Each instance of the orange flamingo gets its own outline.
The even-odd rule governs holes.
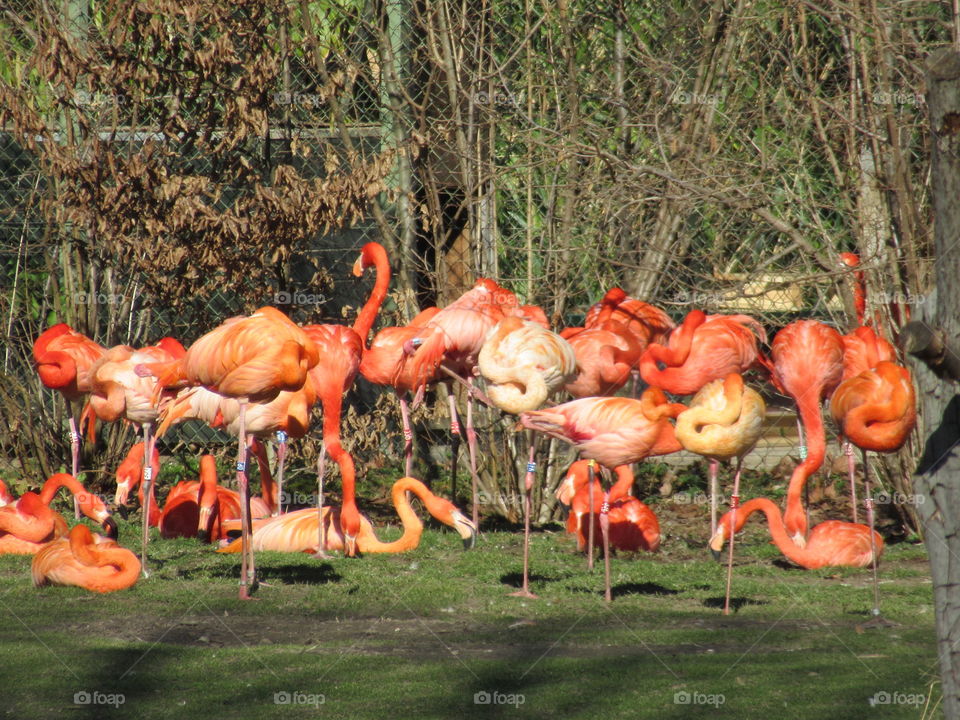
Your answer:
[[[114,504],[123,516],[126,511],[125,506],[131,491],[137,487],[141,508],[148,508],[145,512],[150,527],[156,527],[159,521],[160,512],[155,495],[155,483],[151,483],[149,491],[150,495],[149,503],[144,504],[143,489],[141,480],[144,475],[144,444],[142,441],[133,445],[116,471],[117,487],[114,500]],[[159,452],[154,445],[150,463],[150,477],[156,477],[159,473]]]
[[[640,461],[649,456],[667,454],[679,450],[681,446],[675,437],[673,425],[667,419],[674,418],[687,407],[681,403],[669,403],[663,392],[657,388],[648,388],[639,399],[616,397],[581,398],[547,409],[522,413],[520,417],[523,426],[570,443],[585,459],[593,459],[608,468]]]
[[[361,528],[356,538],[357,549],[362,553],[400,553],[416,548],[419,544],[423,528],[422,523],[407,499],[407,492],[411,492],[419,498],[433,517],[456,530],[463,540],[465,547],[473,547],[477,527],[450,502],[433,494],[422,482],[406,476],[395,482],[390,493],[403,527],[403,536],[392,542],[381,542],[376,536],[372,525],[366,517],[361,515]],[[318,511],[315,507],[300,510],[259,521],[253,535],[253,544],[257,550],[272,550],[282,552],[300,552],[317,553],[319,548]],[[323,508],[323,523],[326,527],[324,551],[343,550],[345,541],[340,514],[335,508]],[[235,553],[239,551],[238,541],[234,541],[217,552]]]
[[[612,395],[624,386],[635,368],[646,345],[624,324],[613,319],[613,314],[624,296],[622,289],[614,288],[605,295],[601,302],[601,310],[590,325],[579,331],[568,335],[567,339],[574,351],[579,372],[574,380],[565,384],[564,389],[576,398],[603,395]]]
[[[587,311],[583,327],[565,328],[560,334],[568,340],[580,332],[602,323],[601,317],[604,313],[604,299],[614,303],[614,310],[609,319],[626,326],[627,330],[644,347],[652,343],[661,343],[676,326],[672,319],[661,309],[629,296],[618,286],[609,290],[601,301],[595,304]]]
[[[808,477],[822,465],[825,455],[826,444],[820,400],[829,396],[841,380],[843,371],[843,344],[841,334],[833,328],[815,320],[798,320],[781,329],[774,338],[771,348],[771,360],[762,359],[771,374],[771,380],[779,391],[793,398],[797,406],[806,446],[801,437],[801,462],[793,471],[788,488],[784,520],[787,531],[797,545],[803,546],[806,538],[808,522],[801,498],[802,491]]]
[[[37,552],[32,562],[32,574],[34,585],[38,587],[48,584],[74,586],[101,593],[111,592],[128,588],[135,584],[141,572],[140,562],[134,553],[119,546],[116,542],[99,535],[94,536],[85,525],[77,525],[70,532],[69,537],[61,538],[48,543]]]
[[[645,551],[654,552],[659,549],[661,538],[658,519],[653,511],[645,503],[627,494],[634,482],[634,475],[629,466],[620,466],[613,469],[618,479],[605,496],[599,481],[594,479],[594,495],[595,501],[592,515],[598,517],[605,503],[608,507],[609,541],[614,548],[629,552]],[[576,535],[579,550],[584,551],[592,535],[595,546],[600,544],[597,532],[589,533],[584,516],[589,515],[589,460],[578,460],[571,465],[566,476],[557,490],[557,496],[560,501],[572,507],[567,523],[567,532]]]
[[[513,316],[503,319],[490,331],[479,353],[477,365],[482,376],[488,381],[487,394],[495,406],[508,413],[517,414],[539,407],[551,393],[573,377],[577,369],[575,351],[563,338],[538,324]],[[529,445],[529,456],[524,483],[525,492],[524,509],[524,567],[522,588],[514,595],[535,597],[529,590],[528,576],[531,495],[535,473],[535,445],[531,434]]]
[[[733,524],[733,511],[729,512],[722,517],[709,545],[717,559],[725,541],[731,534],[731,524],[734,533],[739,531],[753,512],[761,511],[766,515],[772,539],[785,557],[803,568],[810,569],[831,566],[866,567],[882,554],[884,546],[881,536],[866,526],[861,524],[830,520],[819,524],[813,528],[804,546],[796,544],[788,533],[780,509],[770,499],[758,498],[746,502],[736,511],[736,525]]]
[[[200,480],[184,485],[182,490],[171,491],[159,521],[160,535],[165,538],[186,537],[196,537],[204,543],[227,536],[222,530],[222,525],[225,520],[241,518],[240,499],[238,493],[219,486],[217,482],[216,459],[211,455],[203,455],[200,460]]]
[[[47,387],[58,390],[64,396],[69,417],[71,452],[71,473],[75,478],[78,474],[81,437],[84,423],[88,423],[91,440],[94,436],[94,419],[89,413],[81,412],[79,432],[72,404],[90,393],[89,370],[93,363],[106,351],[104,347],[78,332],[65,323],[58,323],[44,331],[33,344],[34,363],[42,383]],[[79,508],[75,507],[75,517],[80,517]]]
[[[525,412],[521,416],[521,423],[527,428],[541,432],[573,444],[583,458],[595,460],[609,469],[637,462],[649,456],[676,452],[680,447],[668,418],[674,418],[687,407],[681,404],[668,402],[666,396],[659,388],[651,387],[644,391],[640,399],[613,397],[582,398],[545,410]],[[608,603],[612,600],[608,549],[609,527],[609,512],[603,512],[599,523],[604,538],[605,596]]]
[[[647,347],[640,360],[640,372],[644,382],[676,395],[693,394],[711,380],[724,377],[732,372],[742,373],[754,365],[758,357],[757,338],[766,341],[766,332],[757,320],[745,315],[707,315],[699,310],[692,310],[685,318],[681,326],[673,331],[666,346],[654,342]]]
[[[241,536],[243,544],[239,598],[249,599],[249,590],[256,586],[254,557],[250,543],[250,509],[248,480],[246,472],[246,453],[247,435],[245,417],[248,404],[272,401],[282,391],[298,391],[304,386],[309,370],[319,362],[318,349],[303,330],[277,309],[267,306],[246,317],[231,318],[196,341],[187,351],[184,357],[168,363],[148,363],[139,368],[138,372],[157,376],[159,388],[201,385],[222,395],[239,400],[237,477],[241,500],[242,527]]]
[[[342,489],[341,516],[345,537],[345,554],[353,557],[357,552],[355,540],[360,528],[360,517],[355,498],[355,469],[352,457],[341,445],[340,426],[343,396],[353,384],[358,373],[366,342],[377,314],[386,296],[391,277],[389,262],[384,248],[375,241],[364,245],[353,267],[353,275],[360,278],[368,267],[375,267],[376,277],[371,293],[357,317],[352,327],[337,325],[306,325],[303,329],[320,351],[320,361],[309,373],[312,384],[321,402],[323,417],[323,439],[318,477],[318,511],[322,510],[324,457],[328,454],[340,467]]]
[[[736,459],[737,463],[730,503],[730,511],[735,517],[739,501],[739,488],[743,458],[755,445],[760,436],[765,415],[765,404],[757,392],[745,386],[741,375],[732,372],[722,380],[715,380],[703,386],[692,399],[689,408],[677,417],[675,431],[678,441],[688,450],[704,456],[713,461]],[[727,587],[723,612],[728,615],[732,576],[734,540],[731,535],[727,574]],[[716,532],[717,487],[711,485],[711,531]]]
[[[111,538],[117,538],[117,525],[102,500],[96,495],[87,491],[73,476],[66,473],[58,473],[49,477],[44,483],[39,493],[27,491],[17,500],[0,507],[0,554],[33,554],[45,543],[67,533],[67,521],[57,512],[51,508],[50,504],[58,491],[64,486],[72,492],[82,513],[102,526]],[[4,485],[4,497],[11,497]]]
[[[840,429],[841,436],[861,449],[863,456],[867,519],[869,527],[873,530],[875,521],[866,451],[893,452],[902,447],[916,423],[916,398],[911,375],[908,369],[887,361],[879,361],[875,367],[843,381],[834,392],[830,404],[831,414]],[[874,567],[875,591],[874,615],[879,615],[879,594],[876,571]]]
[[[179,342],[171,338],[164,338],[156,344],[138,350],[126,345],[116,346],[107,350],[90,368],[89,377],[91,387],[90,406],[96,417],[105,422],[113,422],[124,419],[142,428],[144,446],[148,448],[152,458],[155,441],[152,437],[158,414],[153,397],[162,391],[153,377],[142,377],[136,373],[135,368],[144,363],[160,363],[174,361],[183,357],[185,351]],[[142,568],[146,574],[148,534],[151,514],[150,499],[154,497],[153,488],[152,466],[144,464],[143,477]]]

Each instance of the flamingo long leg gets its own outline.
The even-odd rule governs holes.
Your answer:
[[[716,459],[710,458],[708,463],[709,475],[710,500],[711,518],[711,538],[716,532],[718,517],[718,497],[719,493],[718,480],[718,475],[719,463]]]
[[[412,476],[413,447],[413,434],[410,421],[410,417],[408,403],[403,395],[398,396],[400,406],[401,418],[403,427],[404,445],[405,469],[405,476]]]
[[[330,556],[325,552],[326,548],[326,529],[323,516],[324,500],[324,481],[326,458],[326,451],[325,444],[322,444],[320,454],[317,461],[318,483],[318,501],[317,505],[318,519],[318,549],[312,556],[319,559],[328,559]]]
[[[473,413],[472,378],[468,378],[467,382],[468,386],[466,424],[466,432],[471,476],[472,496],[472,520],[475,527],[479,529],[479,479],[477,469],[477,449],[476,434],[473,422]]]
[[[854,523],[859,522],[858,517],[858,510],[855,483],[855,462],[852,444],[849,440],[843,440],[843,453],[847,456],[848,472],[848,477],[850,488],[852,512],[852,518]]]
[[[871,613],[875,618],[880,616],[880,609],[877,549],[874,536],[875,521],[874,504],[871,489],[871,483],[867,460],[867,450],[862,450],[863,460],[865,505],[871,545],[871,558],[874,592],[874,606]]]
[[[736,514],[739,503],[739,486],[741,474],[742,458],[738,458],[733,490],[731,497],[729,514],[730,518],[729,547],[726,588],[725,599],[723,614],[728,615],[730,611],[729,609],[732,580],[732,574],[734,550],[734,529],[736,525]]]
[[[534,460],[535,448],[535,440],[531,431],[529,436],[530,446],[527,468],[524,482],[525,488],[524,511],[524,541],[523,564],[523,578],[521,590],[510,594],[512,596],[524,597],[533,599],[538,597],[529,590],[529,549],[531,505],[531,495],[536,468]]]
[[[596,463],[591,460],[588,464],[588,512],[587,516],[588,522],[588,570],[593,570],[594,564],[594,525],[593,521],[594,517],[593,511],[594,503],[594,486]]]
[[[277,455],[277,471],[276,475],[277,501],[276,505],[272,514],[276,516],[282,513],[282,508],[284,499],[283,488],[283,479],[285,463],[285,459],[287,452],[287,433],[281,430],[275,434],[278,442]]]
[[[149,577],[148,566],[148,554],[150,503],[153,478],[153,470],[151,460],[156,439],[152,432],[152,426],[149,422],[142,426],[144,449],[144,454],[142,470],[142,480],[143,496],[142,511],[143,515],[142,522],[142,537],[141,568],[144,579]]]
[[[604,500],[601,509],[599,522],[603,539],[604,565],[605,589],[605,601],[609,603],[613,601],[612,600],[610,557],[609,528],[609,510],[608,493]]]
[[[71,473],[75,479],[78,475],[79,465],[79,456],[81,439],[72,411],[69,420],[70,432],[71,454]],[[74,494],[74,503],[75,519],[79,520],[81,516],[79,501],[78,497]],[[67,402],[67,409],[71,412],[71,404]]]
[[[239,398],[239,404],[237,478],[241,509],[241,572],[239,592],[239,599],[244,600],[251,599],[250,594],[256,587],[256,577],[252,544],[251,517],[248,476],[246,471],[247,461],[247,449],[245,421],[246,398]]]

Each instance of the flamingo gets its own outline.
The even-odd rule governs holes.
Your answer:
[[[31,568],[34,585],[38,587],[49,584],[78,586],[96,592],[104,593],[130,588],[137,580],[141,571],[140,562],[134,553],[119,546],[116,542],[99,535],[94,536],[86,525],[77,525],[70,532],[69,536],[48,543],[35,554]]]
[[[141,506],[146,508],[145,513],[148,517],[148,523],[150,527],[156,527],[159,521],[160,511],[156,501],[155,492],[155,484],[150,485],[150,499],[148,504],[144,505],[143,490],[141,480],[144,475],[144,445],[142,441],[133,445],[116,470],[117,489],[115,493],[114,504],[122,514],[126,512],[125,507],[130,493],[133,489],[137,488]],[[155,478],[159,473],[159,452],[154,445],[151,457],[149,474]]]
[[[774,542],[787,559],[806,569],[834,566],[865,567],[881,556],[884,546],[881,536],[864,525],[833,520],[826,521],[815,526],[810,533],[804,545],[797,545],[789,534],[778,506],[767,498],[755,498],[744,503],[736,512],[736,524],[733,523],[733,511],[726,513],[721,519],[709,545],[717,559],[733,525],[733,532],[738,532],[753,513],[759,511],[766,515],[771,535]]]
[[[649,456],[667,454],[681,449],[668,418],[674,418],[687,407],[681,403],[669,403],[664,393],[658,388],[652,387],[645,390],[640,399],[617,397],[603,397],[583,398],[542,410],[523,412],[520,417],[523,426],[546,434],[572,444],[584,459],[593,459],[608,468],[640,461]]]
[[[155,394],[162,391],[154,378],[140,376],[134,371],[139,364],[170,362],[183,357],[185,352],[181,344],[173,338],[164,338],[155,345],[139,349],[126,345],[111,347],[89,369],[89,379],[91,387],[90,406],[96,417],[105,422],[112,422],[123,419],[141,427],[144,447],[149,449],[151,458],[155,442],[152,437],[158,414],[154,399]],[[152,465],[144,465],[143,479],[142,570],[147,574],[147,547],[151,513],[150,500],[153,496]]]
[[[647,347],[640,360],[640,372],[644,382],[676,395],[688,395],[694,393],[711,380],[723,377],[732,372],[742,373],[754,365],[759,355],[757,340],[766,341],[766,332],[759,322],[747,315],[707,315],[699,310],[692,310],[684,319],[683,323],[671,333],[666,346],[654,342]]]
[[[250,599],[249,590],[257,586],[253,553],[250,543],[250,509],[248,480],[246,472],[246,450],[247,434],[245,418],[247,405],[270,402],[283,390],[294,392],[303,388],[309,370],[319,362],[318,349],[303,330],[276,308],[265,306],[249,316],[231,318],[198,339],[186,352],[184,357],[171,362],[143,364],[137,371],[158,377],[158,397],[161,388],[200,385],[239,402],[237,435],[238,439],[237,477],[241,500],[242,527],[241,536],[243,547],[239,599]]]
[[[69,417],[71,452],[71,473],[75,478],[78,474],[81,435],[78,429],[71,403],[83,399],[90,391],[89,371],[92,364],[106,351],[104,347],[64,323],[58,323],[45,330],[35,341],[33,347],[34,363],[41,381],[46,387],[58,390],[65,399]],[[81,432],[84,421],[90,424],[89,431],[93,433],[93,419],[89,414],[81,413]],[[75,508],[75,514],[79,519],[79,508]]]
[[[672,319],[661,309],[629,296],[618,286],[607,291],[603,299],[591,307],[586,314],[583,327],[565,328],[560,334],[568,340],[584,330],[595,326],[599,323],[604,312],[605,301],[614,303],[614,311],[609,318],[626,326],[627,330],[645,347],[651,343],[661,343],[676,326]]]
[[[564,389],[576,398],[603,395],[612,395],[625,385],[638,362],[646,343],[636,337],[629,327],[613,318],[613,314],[619,307],[625,294],[620,288],[614,288],[607,293],[601,301],[601,311],[595,315],[595,321],[583,329],[566,336],[574,352],[579,373],[575,379],[565,384]]]
[[[623,551],[634,552],[641,550],[655,552],[659,549],[661,539],[659,522],[654,512],[645,503],[627,494],[634,482],[634,475],[629,466],[624,465],[612,469],[618,479],[605,496],[598,480],[594,480],[596,501],[593,514],[598,515],[602,510],[604,503],[608,506],[609,537],[610,545]],[[585,550],[589,541],[586,523],[583,518],[589,512],[589,460],[578,460],[572,464],[557,490],[557,497],[563,503],[572,506],[567,525],[567,532],[576,535],[579,550]]]
[[[820,404],[834,390],[841,380],[843,371],[843,342],[840,333],[831,327],[815,320],[800,320],[789,324],[777,333],[771,347],[771,360],[761,360],[771,372],[771,380],[778,390],[794,399],[799,412],[799,419],[808,443],[806,447],[801,447],[801,462],[793,471],[788,488],[784,520],[787,531],[797,545],[804,546],[808,524],[801,498],[802,491],[808,477],[822,465],[825,455],[826,443]]]
[[[482,376],[488,381],[487,394],[495,406],[506,412],[516,415],[539,407],[551,393],[573,377],[577,368],[575,352],[566,340],[538,324],[512,315],[500,321],[488,334],[478,355],[477,366]],[[536,597],[530,592],[528,579],[531,496],[535,472],[533,436],[529,444],[529,458],[524,483],[524,565],[522,589],[514,594],[525,597]]]
[[[165,538],[186,537],[196,537],[206,543],[227,535],[220,530],[224,520],[241,518],[240,499],[238,493],[219,486],[217,482],[216,459],[211,455],[203,455],[200,460],[200,480],[186,485],[180,490],[170,492],[159,522],[161,536]]]
[[[392,500],[403,527],[403,536],[392,542],[381,542],[376,536],[371,522],[361,514],[361,528],[356,538],[357,549],[362,553],[399,553],[417,548],[424,526],[409,504],[406,492],[411,492],[422,500],[430,515],[458,531],[466,548],[473,547],[477,527],[450,502],[433,494],[421,481],[406,476],[394,483],[391,493]],[[319,549],[318,514],[315,508],[306,508],[259,521],[253,535],[253,545],[258,550],[272,550],[282,552],[300,552],[317,553]],[[324,550],[343,550],[345,541],[340,514],[336,509],[324,508],[323,522],[326,527]],[[235,553],[239,551],[238,541],[234,541],[217,552]]]
[[[736,458],[737,462],[730,505],[734,518],[739,502],[739,487],[743,458],[755,445],[760,436],[765,415],[765,404],[759,393],[745,386],[741,374],[731,373],[721,380],[715,380],[703,386],[690,402],[689,408],[676,417],[675,437],[686,449],[716,461]],[[723,614],[729,614],[729,604],[732,576],[734,540],[731,535],[727,574],[727,588]],[[716,531],[716,504],[712,502],[711,512],[712,532]],[[711,486],[711,500],[716,498],[715,488]]]
[[[68,473],[56,473],[45,480],[39,494],[28,490],[15,502],[4,484],[3,495],[9,502],[0,508],[0,554],[33,554],[46,542],[66,534],[67,524],[64,518],[49,506],[59,489],[65,487],[72,492],[82,513],[102,526],[111,538],[116,538],[118,528],[109,511],[98,496],[87,491],[81,483]]]
[[[577,399],[555,407],[521,414],[521,423],[527,428],[541,432],[573,444],[583,458],[595,460],[610,469],[642,460],[648,456],[667,454],[677,451],[680,447],[668,418],[674,418],[687,407],[679,403],[669,403],[663,391],[651,386],[638,399],[617,397],[597,397]],[[602,512],[600,528],[604,538],[605,558],[605,598],[609,603],[612,599],[610,582],[608,544],[609,512]]]
[[[911,375],[908,369],[887,361],[879,361],[874,368],[842,381],[834,392],[830,402],[830,411],[844,438],[861,449],[863,454],[867,519],[870,530],[874,529],[873,499],[871,495],[866,452],[870,450],[878,452],[893,452],[902,447],[916,423],[916,400]],[[879,615],[879,594],[876,569],[874,565],[875,595],[874,615]]]
[[[843,371],[841,383],[873,368],[881,361],[896,362],[896,353],[892,345],[870,327],[861,325],[849,334],[842,336],[843,348]],[[858,512],[855,482],[855,465],[851,442],[841,438],[841,446],[848,462],[848,480],[850,488],[853,522],[858,522]]]

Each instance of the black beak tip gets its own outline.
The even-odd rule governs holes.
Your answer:
[[[475,534],[463,539],[463,544],[464,550],[469,550],[474,548],[476,544],[476,535]]]
[[[210,536],[208,531],[204,530],[198,530],[197,535],[197,540],[203,543],[210,543]]]
[[[119,505],[115,507],[115,511],[120,517],[126,521],[128,518],[128,509],[126,505]]]
[[[104,529],[108,538],[115,541],[118,537],[118,526],[116,522],[112,517],[109,517],[103,521],[102,526]]]
[[[722,552],[720,550],[716,550],[712,548],[711,547],[710,551],[715,561],[721,561],[722,556]]]

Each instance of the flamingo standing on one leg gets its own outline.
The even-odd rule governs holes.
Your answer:
[[[842,382],[874,368],[880,361],[896,362],[896,353],[892,345],[868,326],[860,326],[850,333],[842,336],[843,348],[843,368]],[[841,446],[848,462],[848,480],[850,488],[853,521],[858,523],[858,513],[855,480],[855,463],[851,443],[845,439],[841,439]]]
[[[799,416],[808,445],[801,451],[802,461],[793,471],[788,488],[784,520],[786,528],[796,544],[801,546],[805,543],[808,521],[801,499],[802,491],[808,477],[822,465],[825,455],[826,443],[820,401],[829,395],[840,382],[843,371],[843,344],[841,334],[832,327],[813,320],[798,320],[781,329],[774,338],[771,348],[771,361],[763,360],[771,373],[771,380],[777,389],[793,398],[797,405]]]
[[[138,375],[134,370],[139,364],[170,362],[183,357],[185,351],[179,342],[171,338],[163,338],[158,344],[137,350],[127,345],[121,345],[109,349],[90,367],[89,378],[91,387],[90,406],[96,417],[108,423],[123,419],[141,427],[145,451],[152,457],[155,441],[152,437],[158,414],[154,401],[154,396],[161,392],[155,379]],[[145,463],[143,471],[143,506],[141,566],[146,577],[148,573],[147,562],[147,548],[151,515],[150,500],[153,496],[152,466]]]
[[[140,562],[134,553],[119,546],[116,542],[98,535],[94,536],[85,525],[76,525],[67,537],[58,539],[48,543],[35,554],[31,567],[34,585],[38,587],[46,584],[79,586],[92,591],[104,593],[129,588],[137,581],[141,571]]]
[[[516,415],[539,407],[551,393],[573,377],[577,370],[576,355],[567,340],[535,323],[512,316],[503,319],[490,331],[478,355],[478,367],[482,376],[488,381],[487,394],[495,406],[506,412]],[[512,595],[526,597],[536,597],[529,589],[529,546],[531,498],[535,469],[533,436],[529,444],[529,457],[524,483],[524,564],[522,589]]]
[[[360,553],[398,553],[417,548],[422,534],[423,525],[411,507],[407,497],[408,491],[419,497],[430,514],[441,522],[455,529],[463,540],[465,549],[473,546],[477,528],[452,503],[435,495],[421,482],[413,478],[406,477],[394,482],[391,493],[392,501],[401,521],[404,535],[390,543],[381,542],[376,536],[371,522],[364,515],[360,516],[361,528],[354,540]],[[324,507],[323,522],[327,530],[323,534],[326,544],[322,549],[319,545],[318,514],[315,508],[305,508],[256,522],[252,541],[256,550],[271,550],[281,552],[306,552],[315,554],[320,550],[336,551],[344,549],[346,541],[339,510]],[[217,551],[230,553],[239,551],[239,544],[235,541]]]
[[[731,497],[729,516],[732,523],[736,517],[739,500],[739,487],[743,458],[755,445],[760,436],[765,415],[765,404],[759,393],[745,386],[741,374],[731,373],[721,380],[715,380],[703,386],[690,402],[689,408],[676,417],[675,436],[686,449],[716,461],[736,459],[736,469]],[[728,615],[732,574],[734,538],[731,532],[727,574],[727,586],[723,613]]]
[[[875,522],[866,453],[869,449],[878,452],[893,452],[902,447],[916,423],[916,400],[911,375],[908,369],[887,361],[879,361],[874,368],[842,381],[833,393],[830,404],[831,414],[840,428],[841,434],[849,442],[861,448],[863,455],[867,521],[872,532]],[[874,562],[874,614],[879,616],[879,594],[876,566]]]
[[[94,423],[94,418],[81,414],[81,426],[78,431],[72,403],[80,400],[90,392],[89,369],[98,358],[106,352],[105,348],[63,322],[49,328],[38,337],[33,346],[34,363],[42,383],[47,387],[58,390],[64,396],[69,417],[71,452],[71,475],[78,476],[81,435],[83,422]],[[75,515],[79,519],[79,508],[75,508]]]
[[[239,400],[237,477],[241,498],[242,529],[241,534],[243,547],[239,599],[249,599],[249,591],[257,585],[253,553],[250,543],[250,509],[248,480],[246,472],[246,451],[247,435],[245,416],[248,404],[270,402],[283,390],[294,392],[304,387],[309,371],[319,360],[319,351],[303,330],[277,309],[267,306],[246,317],[231,318],[196,341],[187,351],[184,357],[173,362],[146,364],[139,371],[157,376],[159,387],[182,387],[188,385],[203,385],[219,394]]]
[[[640,373],[645,382],[676,395],[693,394],[709,381],[724,377],[731,373],[742,373],[757,364],[761,357],[756,340],[766,341],[766,332],[759,322],[747,315],[707,315],[698,310],[693,310],[685,317],[681,326],[672,332],[667,345],[651,344],[644,352],[640,362]],[[711,500],[711,526],[715,527],[717,516],[717,485],[718,463],[714,460],[709,460],[709,480]]]
[[[668,418],[674,418],[687,407],[678,403],[669,403],[664,393],[658,388],[652,387],[644,391],[640,399],[613,397],[582,398],[547,409],[522,413],[521,422],[525,427],[541,432],[573,444],[583,458],[592,459],[610,469],[640,461],[649,456],[666,454],[677,451],[680,447]],[[608,602],[612,599],[608,558],[605,558],[605,596]],[[607,538],[606,520],[602,518],[601,530]]]
[[[804,545],[797,545],[789,534],[779,507],[768,498],[756,498],[746,502],[738,509],[733,532],[738,532],[754,512],[760,511],[766,515],[772,539],[785,557],[803,568],[810,569],[831,566],[867,567],[882,554],[884,544],[880,535],[866,526],[861,524],[830,520],[820,523],[812,529]],[[729,535],[732,522],[731,514],[727,513],[721,520],[709,545],[715,557],[719,558],[724,543]]]

